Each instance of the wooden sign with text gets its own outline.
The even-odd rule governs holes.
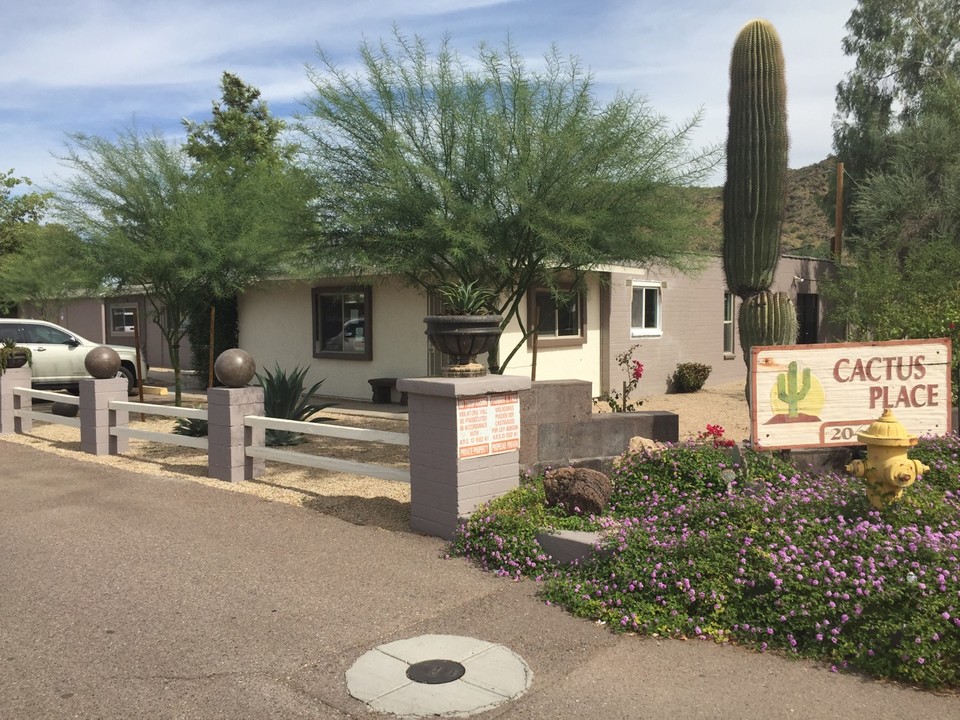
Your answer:
[[[864,343],[841,343],[814,345],[768,346],[753,348],[750,379],[751,395],[751,437],[755,447],[773,449],[852,445],[858,444],[857,433],[879,418],[885,409],[890,409],[911,435],[945,434],[951,431],[951,345],[948,338]]]

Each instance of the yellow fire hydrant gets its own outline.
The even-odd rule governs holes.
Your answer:
[[[928,466],[907,457],[907,449],[917,444],[917,438],[910,435],[889,409],[885,409],[880,417],[865,430],[857,434],[858,440],[867,446],[867,461],[855,460],[845,467],[847,471],[866,480],[868,498],[874,507],[881,509],[901,497],[904,488],[911,486],[918,476],[929,470]]]

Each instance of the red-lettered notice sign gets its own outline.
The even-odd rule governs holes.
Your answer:
[[[951,345],[949,339],[939,339],[860,343],[755,347],[752,354],[751,375],[751,434],[754,445],[764,449],[798,448],[857,444],[857,433],[879,418],[888,408],[911,435],[944,434],[951,431]]]
[[[458,457],[462,459],[505,453],[519,448],[520,424],[519,395],[515,393],[498,393],[484,396],[461,398],[457,400]]]

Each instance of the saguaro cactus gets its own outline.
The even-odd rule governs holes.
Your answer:
[[[769,288],[778,262],[788,154],[788,146],[784,60],[779,36],[773,26],[765,20],[753,20],[745,25],[738,35],[733,48],[730,69],[729,115],[727,149],[727,176],[723,194],[724,268],[729,290],[742,298]]]
[[[802,379],[798,385],[799,368],[797,361],[791,361],[788,366],[788,372],[779,374],[777,380],[777,390],[778,398],[788,406],[788,413],[790,417],[799,417],[799,404],[807,395],[811,386],[811,368],[803,368]]]
[[[727,176],[723,194],[723,265],[728,289],[743,300],[739,314],[741,345],[748,368],[752,347],[757,344],[782,345],[794,342],[797,334],[796,310],[788,295],[769,292],[780,255],[780,236],[785,195],[788,146],[784,60],[780,39],[772,24],[764,20],[752,20],[742,28],[734,44],[730,66],[729,119],[727,149]]]

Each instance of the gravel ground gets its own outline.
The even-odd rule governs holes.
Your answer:
[[[250,493],[268,500],[303,506],[356,524],[371,525],[394,531],[409,531],[410,507],[410,489],[408,484],[269,461],[264,474],[254,481],[227,483],[206,477],[207,461],[203,451],[157,442],[130,440],[130,450],[122,456],[94,456],[81,453],[78,429],[58,424],[34,423],[33,431],[24,435],[6,435],[3,440],[32,446],[45,451],[152,475],[184,478],[225,490]],[[727,437],[738,440],[749,436],[749,418],[741,383],[735,383],[685,395],[666,395],[645,399],[640,410],[667,410],[678,413],[681,438],[696,436],[708,423],[723,425]],[[395,467],[408,467],[407,447],[379,443],[361,442],[312,436],[302,444],[289,449],[310,454],[339,457]],[[401,432],[407,432],[407,420],[361,417],[328,411],[322,414],[332,424]],[[130,427],[167,432],[172,429],[174,420],[166,418],[150,418],[141,422],[137,415],[132,415]]]

